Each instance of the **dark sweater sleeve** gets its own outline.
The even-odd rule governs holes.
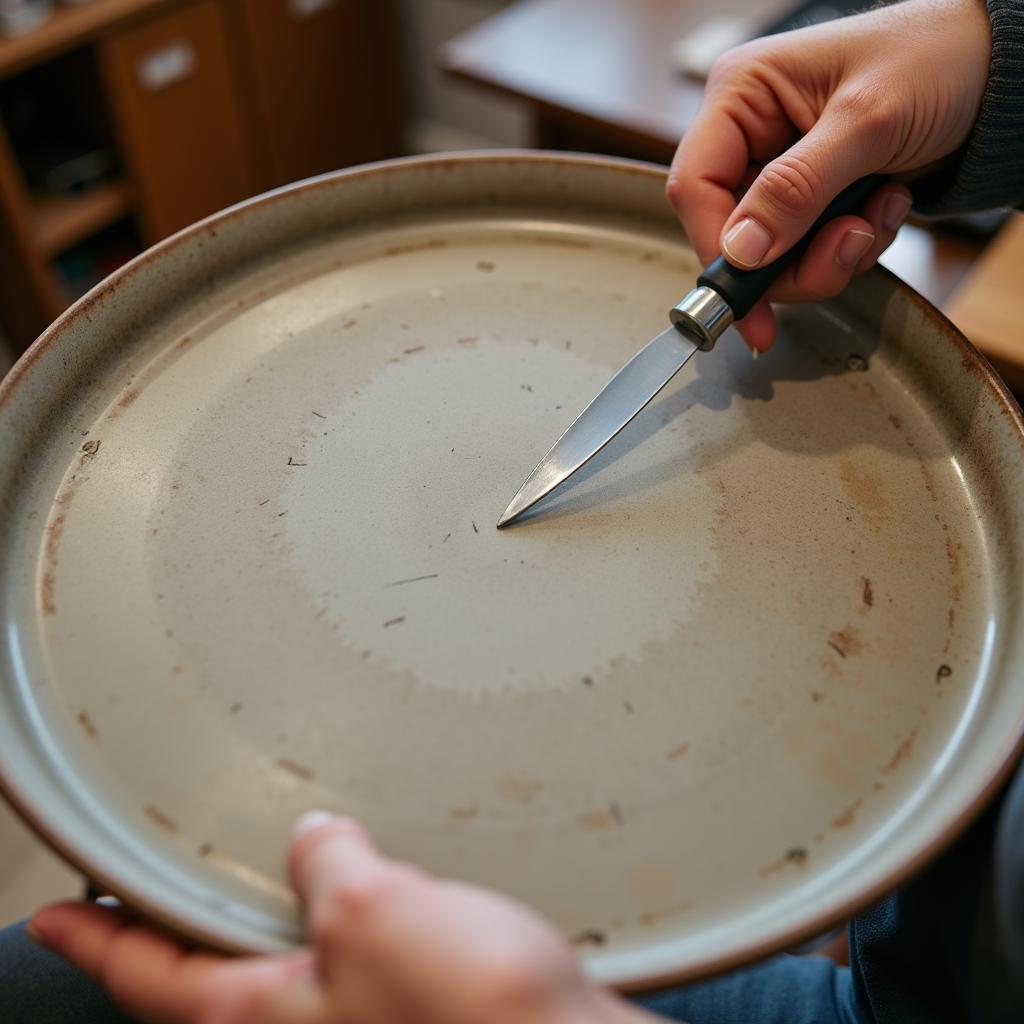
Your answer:
[[[975,126],[956,162],[947,170],[911,186],[915,197],[915,210],[921,214],[934,215],[972,212],[1024,203],[1024,0],[986,0],[992,27],[992,51],[989,77]]]

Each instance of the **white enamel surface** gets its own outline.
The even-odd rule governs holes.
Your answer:
[[[881,276],[831,306],[788,313],[778,349],[755,363],[732,334],[692,363],[608,449],[524,524],[498,533],[494,521],[539,456],[625,359],[660,329],[697,265],[662,207],[657,175],[595,165],[486,158],[439,169],[415,163],[305,188],[186,235],[93,310],[67,322],[6,398],[3,588],[6,637],[0,755],[5,786],[60,846],[123,893],[183,930],[232,947],[276,948],[298,935],[280,866],[290,821],[319,806],[358,815],[391,853],[519,895],[551,915],[570,937],[600,931],[607,944],[580,948],[596,978],[630,984],[668,974],[691,975],[794,938],[885,886],[957,819],[1005,761],[1020,725],[1019,429],[949,335]],[[482,214],[459,208],[462,198],[495,194]],[[368,221],[346,229],[347,203]]]

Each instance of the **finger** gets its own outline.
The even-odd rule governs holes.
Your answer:
[[[895,182],[887,182],[870,197],[864,206],[863,215],[872,225],[876,235],[874,243],[858,263],[856,273],[862,273],[875,264],[880,256],[891,244],[910,211],[912,203],[911,193],[906,186]]]
[[[831,200],[852,182],[878,169],[881,163],[878,152],[864,136],[863,128],[844,115],[840,112],[827,110],[808,132],[779,156],[768,163],[726,220],[720,236],[720,246],[727,259],[736,266],[747,269],[774,262],[806,233]]]
[[[354,821],[314,812],[300,821],[296,828],[289,854],[289,874],[303,903],[313,943],[328,971],[345,959],[346,936],[350,929],[358,929],[361,939],[406,890],[411,881],[421,878],[413,868],[389,860],[378,853],[365,831]]]
[[[745,72],[754,52],[750,45],[733,51],[715,65],[699,111],[679,144],[670,169],[667,196],[704,266],[719,255],[721,230],[736,207],[736,195],[747,191],[752,167],[784,150],[794,142],[799,134],[773,92],[759,79]]]
[[[767,351],[774,344],[777,329],[775,317],[770,304],[765,298],[754,305],[746,317],[736,323],[735,326],[751,350],[759,353]]]
[[[160,933],[135,924],[123,911],[87,904],[58,904],[40,911],[30,923],[30,934],[41,944],[70,961],[106,988],[115,1002],[131,1014],[152,1024],[176,1024],[197,1019],[216,1005],[224,1023],[258,1020],[263,1008],[272,1004],[288,987],[305,987],[311,972],[309,952],[288,956],[232,960],[211,954],[192,952]],[[316,1018],[296,1018],[295,1024],[311,1024]]]

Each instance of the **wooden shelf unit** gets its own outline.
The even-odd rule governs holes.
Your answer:
[[[125,219],[145,246],[218,209],[278,185],[343,166],[400,155],[402,145],[396,0],[93,0],[80,6],[57,6],[49,21],[21,37],[0,39],[0,265],[0,330],[22,350],[66,307],[69,297],[54,262],[64,253]],[[43,92],[89,89],[89,115],[97,109],[105,136],[97,141],[112,148],[121,177],[68,196],[44,195],[29,189],[18,143],[9,135],[4,96],[30,91],[49,77]]]

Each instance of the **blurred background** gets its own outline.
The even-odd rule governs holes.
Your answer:
[[[118,266],[176,230],[218,209],[276,186],[333,169],[407,154],[501,146],[532,146],[613,154],[667,163],[700,104],[704,75],[719,52],[750,37],[824,20],[875,4],[870,0],[262,0],[0,0],[0,375],[58,314]],[[882,261],[939,307],[983,349],[1012,387],[1024,388],[1024,349],[1019,269],[1024,261],[1024,217],[1002,214],[939,224],[909,223]],[[0,925],[79,884],[0,809]]]

